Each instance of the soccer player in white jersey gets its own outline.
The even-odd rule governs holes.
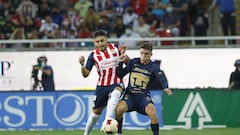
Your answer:
[[[85,128],[84,135],[89,135],[92,129],[95,125],[101,114],[106,105],[107,105],[107,110],[106,114],[105,121],[109,118],[116,118],[116,107],[119,101],[122,92],[124,88],[123,87],[123,80],[118,78],[118,70],[119,58],[120,56],[121,58],[126,50],[126,46],[122,45],[117,46],[119,45],[112,43],[108,43],[107,41],[107,37],[106,33],[102,30],[101,30],[94,32],[93,37],[95,49],[90,53],[87,60],[86,65],[85,64],[85,59],[82,55],[79,59],[79,62],[81,66],[81,69],[83,77],[88,77],[94,65],[96,67],[99,77],[96,88],[95,94],[93,111],[91,115],[89,117]]]

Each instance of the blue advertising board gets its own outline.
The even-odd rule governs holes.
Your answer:
[[[88,117],[91,113],[93,105],[93,99],[94,91],[61,91],[57,92],[0,92],[0,129],[64,129],[82,129],[85,127]],[[149,125],[150,122],[148,117],[134,112],[124,114],[124,119],[123,128],[136,128],[141,129],[150,128]],[[158,113],[159,123],[162,128],[162,91],[157,90],[151,92],[152,98],[155,104]],[[103,121],[105,117],[105,111],[104,111],[98,122],[94,128],[100,128]]]

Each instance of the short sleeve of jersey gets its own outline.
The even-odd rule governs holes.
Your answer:
[[[87,62],[85,67],[87,68],[85,69],[92,70],[92,68],[94,65],[95,64],[93,56],[93,51],[88,57]]]

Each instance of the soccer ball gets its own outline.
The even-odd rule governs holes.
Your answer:
[[[111,119],[107,119],[104,124],[103,127],[103,131],[107,134],[112,134],[117,133],[119,124],[118,124],[117,120],[110,118]]]

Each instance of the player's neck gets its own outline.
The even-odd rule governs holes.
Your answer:
[[[147,61],[141,61],[141,64],[145,64],[144,65],[149,63],[151,61],[149,60]]]

